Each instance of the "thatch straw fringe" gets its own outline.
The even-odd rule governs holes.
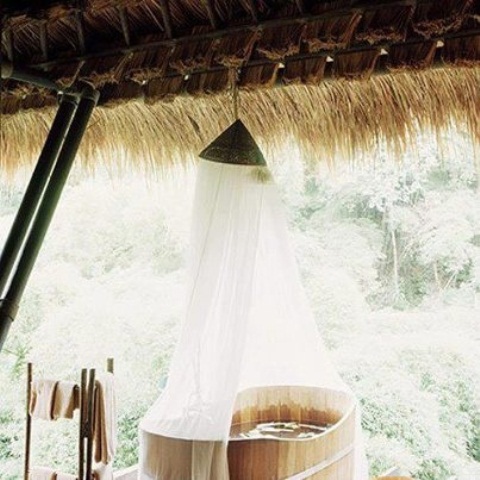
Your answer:
[[[359,30],[355,35],[356,41],[366,41],[372,45],[384,41],[393,41],[400,42],[405,39],[407,27],[414,12],[415,8],[413,5],[408,6],[393,6],[387,9],[380,9],[376,11],[367,12],[362,19]]]
[[[340,53],[336,56],[336,60],[334,64],[334,73],[336,77],[343,77],[352,79],[359,78],[368,78],[374,71],[376,62],[380,54],[380,49],[376,48],[368,51],[349,53]]]
[[[284,59],[289,56],[295,55],[300,52],[300,43],[303,37],[305,30],[305,25],[294,25],[280,28],[275,28],[265,29],[257,45],[257,52],[262,56],[274,61],[279,61]]]
[[[453,15],[452,17],[413,23],[412,27],[414,32],[426,39],[429,39],[435,36],[442,36],[453,31],[459,31],[464,20],[464,15]]]
[[[401,44],[392,46],[389,51],[387,62],[387,67],[390,69],[413,68],[429,68],[433,63],[435,58],[437,46],[437,41],[432,41],[430,42],[423,42],[413,43],[406,45]]]
[[[219,40],[218,49],[215,53],[214,61],[229,68],[233,67],[237,68],[245,64],[249,60],[256,42],[260,37],[261,33],[257,31],[252,31],[250,32],[246,32],[232,38],[226,37]]]
[[[349,43],[362,17],[359,13],[355,12],[350,14],[344,15],[337,18],[326,19],[307,23],[305,34],[305,42],[307,43],[309,52],[314,53],[323,50],[345,48]]]
[[[311,59],[303,61],[286,61],[285,70],[282,79],[286,84],[293,83],[318,84],[323,79],[326,65],[327,57],[320,57]]]
[[[417,138],[417,132],[431,130],[440,136],[454,126],[468,132],[475,141],[480,143],[480,68],[455,68],[399,73],[375,77],[366,82],[328,81],[316,86],[292,85],[287,87],[241,92],[239,107],[240,116],[267,154],[290,138],[296,139],[306,158],[317,160],[331,160],[339,156],[353,159],[362,152],[373,152],[378,142],[385,140],[391,149],[400,153]],[[232,122],[232,100],[229,91],[221,94],[206,96],[178,96],[173,101],[148,104],[140,100],[96,108],[81,147],[81,157],[87,166],[105,162],[118,166],[126,157],[127,163],[152,168],[168,166],[173,162],[187,162]],[[51,109],[23,111],[2,117],[0,155],[2,172],[12,171],[18,166],[31,163],[38,155],[54,113]]]

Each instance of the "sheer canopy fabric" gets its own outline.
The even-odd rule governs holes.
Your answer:
[[[226,451],[235,399],[240,391],[253,387],[276,386],[307,386],[349,391],[333,366],[318,331],[302,287],[288,233],[286,217],[279,193],[267,167],[221,164],[202,160],[199,164],[193,211],[186,317],[171,365],[167,384],[160,397],[141,421],[141,480],[165,479],[184,480],[182,471],[166,470],[154,459],[156,451],[152,444],[154,437],[192,441],[188,456],[181,461],[191,463],[191,480],[227,480]],[[366,480],[368,475],[359,426],[355,441],[356,480]]]

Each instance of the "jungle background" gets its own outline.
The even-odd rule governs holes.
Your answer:
[[[363,421],[372,475],[398,464],[420,480],[443,480],[480,469],[480,155],[461,132],[441,139],[419,138],[418,147],[395,159],[384,145],[379,145],[374,158],[360,158],[355,162],[338,162],[333,166],[304,162],[295,146],[286,142],[285,148],[269,156],[269,163],[284,198],[301,275],[322,335],[342,375],[362,401]],[[136,464],[138,421],[162,390],[179,330],[184,300],[185,261],[195,174],[195,164],[162,172],[97,167],[88,171],[78,166],[70,178],[7,342],[0,356],[0,479],[9,480],[21,479],[23,460],[26,362],[33,361],[36,373],[66,379],[78,379],[80,367],[103,367],[107,356],[115,357],[119,416],[119,449],[114,465],[119,468]],[[34,423],[33,462],[74,470],[77,428],[69,421],[58,421],[56,425]],[[21,199],[29,173],[28,169],[13,178],[0,174],[0,239],[2,246]]]

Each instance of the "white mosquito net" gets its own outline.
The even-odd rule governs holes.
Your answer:
[[[256,146],[241,122],[237,122],[220,137],[220,151],[205,149],[209,158],[225,157],[225,150],[232,164],[205,160],[199,162],[193,212],[186,316],[164,391],[140,423],[140,479],[207,480],[225,480],[229,478],[227,456],[227,449],[235,401],[239,392],[255,387],[282,386],[319,387],[344,392],[349,391],[330,361],[303,290],[289,238],[285,214],[278,190]],[[346,480],[366,480],[368,476],[357,413],[357,420],[353,443],[354,455],[354,474]],[[237,145],[239,135],[243,137],[243,149]]]

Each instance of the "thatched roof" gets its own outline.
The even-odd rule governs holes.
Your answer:
[[[2,1],[2,55],[17,67],[39,70],[65,87],[80,78],[91,82],[101,91],[101,100],[82,146],[84,159],[93,159],[95,154],[121,149],[127,158],[140,155],[155,162],[171,157],[174,151],[184,156],[199,151],[232,121],[232,85],[240,87],[240,114],[248,128],[268,146],[292,134],[307,152],[354,154],[375,144],[380,138],[401,149],[417,128],[430,128],[438,133],[456,123],[480,142],[480,2],[476,0],[396,0],[384,1],[336,0],[48,0],[36,1]],[[28,161],[41,146],[56,103],[54,94],[8,80],[2,83],[1,161],[4,168]]]

